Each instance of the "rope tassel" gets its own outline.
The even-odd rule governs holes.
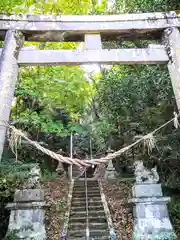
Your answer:
[[[154,136],[153,137],[153,133],[151,133],[147,134],[144,138],[144,147],[147,147],[148,149],[148,153],[150,154],[154,148],[157,148],[156,140]]]

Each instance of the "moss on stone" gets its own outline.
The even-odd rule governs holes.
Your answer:
[[[13,231],[9,231],[6,236],[4,240],[16,240],[20,239],[18,236],[18,234],[19,230],[11,230]]]

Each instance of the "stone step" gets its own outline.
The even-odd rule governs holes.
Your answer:
[[[85,186],[75,186],[73,190],[74,192],[78,191],[82,191],[85,192]],[[93,186],[87,186],[87,191],[91,191],[96,190],[94,191],[99,190],[99,186],[95,186],[97,185]]]
[[[86,206],[86,202],[84,198],[84,200],[79,202],[77,199],[77,201],[73,199],[72,202],[71,207],[75,207]],[[98,206],[102,204],[102,202],[100,198],[99,200],[95,202],[96,201],[89,201],[88,204],[89,207],[98,205]]]
[[[95,186],[99,187],[99,185],[97,181],[88,181],[87,184],[88,187],[92,187],[91,186],[93,187]],[[85,186],[85,182],[83,181],[78,181],[80,182],[75,182],[74,185],[74,187],[80,187]]]
[[[109,234],[108,236],[104,236],[96,238],[97,237],[93,237],[93,240],[109,240],[110,239]],[[84,237],[79,237],[81,238],[75,237],[76,238],[72,237],[68,237],[68,240],[86,240],[86,238]],[[92,240],[91,238],[90,240]]]
[[[74,187],[84,187],[86,185],[84,181],[79,181],[81,182],[76,182],[74,183]],[[99,183],[97,182],[87,182],[87,186],[91,187],[95,187],[93,186],[99,187]]]
[[[88,210],[91,211],[96,211],[103,210],[104,212],[104,208],[103,204],[99,205],[95,205],[97,204],[90,206],[88,206]]]
[[[87,191],[87,195],[91,195],[100,194],[100,191],[98,190],[99,191],[95,190],[97,191],[91,190],[89,191]],[[73,191],[73,196],[80,195],[84,195],[84,197],[86,193],[84,192],[86,191],[80,191],[76,192],[78,191]]]
[[[108,235],[99,237],[93,237],[93,240],[110,240],[110,238],[109,233]]]
[[[100,192],[99,188],[88,188],[87,193],[100,193]],[[85,194],[85,189],[77,189],[73,191],[73,194]]]
[[[90,236],[89,240],[105,240],[110,239],[109,236],[108,224],[101,199],[100,189],[99,188],[98,181],[88,181],[87,184],[88,201],[89,219],[88,217],[89,223]],[[87,215],[86,208],[86,203],[85,186],[84,181],[78,180],[80,181],[75,181],[71,205],[71,210],[69,218],[69,222],[67,238],[69,240],[85,240],[86,238],[85,233],[86,235],[86,219]]]
[[[99,183],[97,182],[90,182],[86,184],[88,185],[86,186],[91,187],[99,187]],[[84,187],[87,185],[83,182],[85,181],[80,181],[82,182],[74,183],[74,187]]]
[[[74,198],[78,197],[83,198],[81,197],[85,198],[85,196],[86,198],[85,193],[80,193],[76,194],[78,193],[73,193],[72,197],[73,195],[73,198],[76,197]],[[101,197],[100,193],[98,192],[94,192],[96,193],[88,193],[88,197]]]
[[[89,197],[101,197],[101,196],[100,192],[88,192],[87,195]]]
[[[82,201],[76,200],[74,199],[72,203],[71,202],[71,207],[81,207],[86,206],[86,202],[85,199],[80,200]],[[98,206],[102,204],[101,200],[99,199],[96,200],[98,201],[88,201],[88,206],[94,206],[98,205]]]
[[[97,182],[91,182],[87,183],[87,187],[99,187],[99,183]],[[78,183],[74,183],[74,187],[85,187],[86,185],[84,182],[80,182]]]
[[[100,210],[104,210],[104,208],[102,204],[100,205],[96,205],[96,204],[92,206],[88,206],[89,211],[93,211],[92,210],[96,211]],[[71,209],[73,211],[85,211],[86,209],[86,205],[82,205],[84,206],[72,206]]]
[[[101,217],[99,216],[105,217],[105,214],[103,210],[99,211],[91,211],[89,212],[89,216],[96,217]],[[71,210],[70,214],[70,218],[71,216],[76,217],[74,216],[78,217],[76,218],[86,216],[87,212],[86,214],[86,211],[81,211],[77,212],[79,211],[72,212]]]
[[[89,178],[88,180],[87,178],[87,183],[98,183],[98,181],[96,180],[91,179],[93,178]],[[76,180],[75,183],[85,182],[84,181],[84,179],[80,179],[82,180]]]
[[[108,224],[106,223],[99,223],[95,222],[97,223],[89,223],[89,228],[91,232],[91,229],[108,229]],[[74,230],[82,229],[86,229],[86,222],[81,223],[73,222],[75,223],[70,224],[68,228],[69,229],[73,230],[76,229]]]
[[[101,197],[99,196],[88,196],[87,198],[89,202],[92,202],[101,201]],[[84,197],[79,198],[81,197],[73,197],[72,199],[72,203],[75,202],[79,202],[77,201],[81,202],[85,201],[86,198]]]
[[[90,233],[90,237],[96,237],[109,236],[109,234],[108,229],[102,230],[94,229],[96,230],[91,230]],[[67,239],[69,239],[69,237],[84,237],[86,232],[84,228],[83,230],[72,230],[68,231],[68,235]]]
[[[84,179],[79,180],[81,181],[75,181],[74,184],[76,186],[78,186],[81,185],[79,186],[84,185],[86,184],[84,180]],[[93,185],[98,185],[98,181],[87,181],[87,185],[91,186],[90,185],[92,186]]]
[[[71,207],[85,206],[86,204],[86,203],[85,199],[83,199],[79,201],[79,199],[74,199],[71,204]],[[100,198],[98,198],[97,201],[89,200],[88,201],[88,206],[92,206],[101,205],[102,203]]]
[[[74,183],[74,188],[85,188],[85,184],[83,183]]]
[[[96,217],[89,216],[89,223],[107,223],[106,217],[98,216],[94,216]],[[76,218],[78,217],[74,216],[76,217],[72,216],[69,218],[69,224],[76,222],[77,223],[82,223],[86,222],[86,216]]]
[[[75,189],[77,190],[73,190],[73,196],[75,196],[77,194],[84,194],[85,195],[86,194],[85,189]],[[88,194],[96,193],[100,193],[99,189],[98,188],[92,189],[93,188],[88,188],[87,193]]]

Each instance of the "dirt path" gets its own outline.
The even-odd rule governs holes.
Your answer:
[[[132,217],[131,208],[127,206],[128,205],[124,203],[129,199],[131,198],[131,192],[132,192],[131,188],[131,184],[119,183],[121,184],[112,184],[103,182],[104,193],[105,193],[108,204],[111,214],[114,226],[117,236],[117,240],[131,240],[132,238],[132,231],[133,221]]]

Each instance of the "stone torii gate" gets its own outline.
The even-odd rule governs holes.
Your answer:
[[[180,110],[180,34],[179,30],[180,26],[180,16],[173,12],[168,13],[154,13],[130,14],[103,16],[41,16],[0,16],[0,40],[4,40],[4,47],[1,51],[0,72],[0,159],[3,151],[6,132],[6,123],[9,119],[14,92],[18,74],[18,68],[22,66],[44,66],[67,65],[76,65],[97,63],[98,64],[167,64],[171,78],[173,88],[177,104],[178,110]],[[136,49],[102,49],[102,45],[101,41],[126,39],[130,40],[135,38],[150,39],[159,39],[163,45],[153,45],[153,47]],[[85,42],[84,50],[30,50],[23,47],[23,41],[32,41],[43,42],[50,41],[54,42],[65,41],[70,41]]]

